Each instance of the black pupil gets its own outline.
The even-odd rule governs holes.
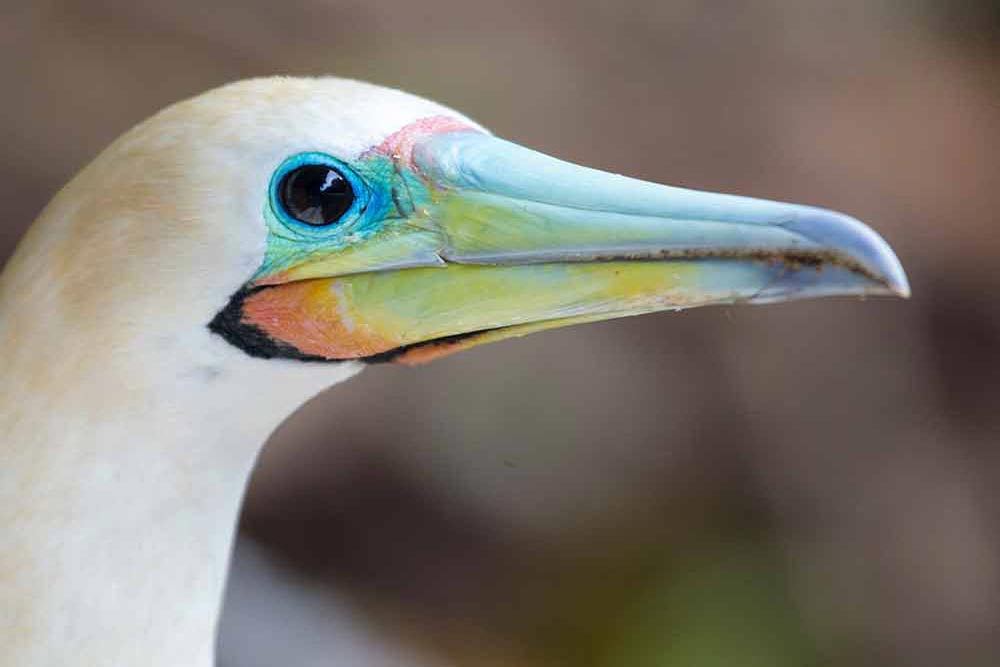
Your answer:
[[[294,169],[284,176],[280,185],[279,192],[282,205],[291,216],[304,223],[315,226],[323,226],[335,223],[349,210],[354,200],[354,194],[350,184],[338,171],[331,167],[323,165],[308,165]]]

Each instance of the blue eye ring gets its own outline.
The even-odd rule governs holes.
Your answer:
[[[269,186],[269,203],[272,213],[283,226],[297,236],[307,238],[324,238],[354,228],[357,222],[362,219],[371,199],[371,192],[364,180],[352,169],[342,161],[327,154],[319,152],[303,152],[290,157],[283,161],[272,175]],[[294,177],[297,171],[312,167],[322,167],[337,173],[346,183],[353,195],[353,201],[336,219],[319,223],[305,221],[298,218],[289,211],[283,198],[282,190],[289,177]]]

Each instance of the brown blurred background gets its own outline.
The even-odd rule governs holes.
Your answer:
[[[507,2],[302,0],[145,3],[121,0],[6,1],[0,10],[0,196],[6,212],[0,231],[2,258],[55,190],[117,135],[167,103],[234,79],[271,73],[344,75],[407,89],[461,109],[503,136],[577,162],[662,182],[830,206],[867,220],[888,238],[908,268],[915,296],[910,302],[835,300],[751,308],[716,308],[568,329],[477,349],[418,369],[378,367],[314,400],[273,436],[249,492],[220,641],[221,665],[617,666],[1000,665],[1000,315],[995,290],[1000,290],[1000,7],[995,1],[803,0],[676,0]]]

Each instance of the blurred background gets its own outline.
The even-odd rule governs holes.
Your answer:
[[[277,431],[264,453],[247,497],[220,636],[222,667],[273,665],[419,667],[518,665],[528,667],[995,665],[1000,662],[1000,319],[995,290],[1000,290],[1000,4],[985,1],[855,0],[683,0],[506,2],[301,0],[253,1],[6,0],[0,9],[0,202],[0,257],[6,257],[25,228],[59,187],[116,136],[164,105],[231,80],[265,74],[337,74],[399,87],[457,107],[503,136],[570,160],[659,182],[810,203],[844,210],[876,226],[897,250],[912,279],[913,300],[833,300],[748,308],[715,308],[572,328],[480,348],[416,369],[377,367],[315,399]]]

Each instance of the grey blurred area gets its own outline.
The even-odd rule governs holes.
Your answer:
[[[1,256],[6,256],[37,212],[66,180],[118,134],[166,104],[234,79],[267,74],[338,74],[406,89],[459,108],[503,136],[573,161],[660,182],[816,204],[847,211],[879,229],[900,254],[914,287],[912,300],[841,300],[672,313],[556,331],[473,350],[417,369],[377,367],[317,398],[279,429],[266,449],[248,494],[220,640],[221,666],[292,665],[757,666],[1000,665],[1000,274],[1000,12],[996,3],[877,0],[678,0],[507,2],[295,0],[143,3],[120,0],[7,1],[0,9],[0,142]]]

